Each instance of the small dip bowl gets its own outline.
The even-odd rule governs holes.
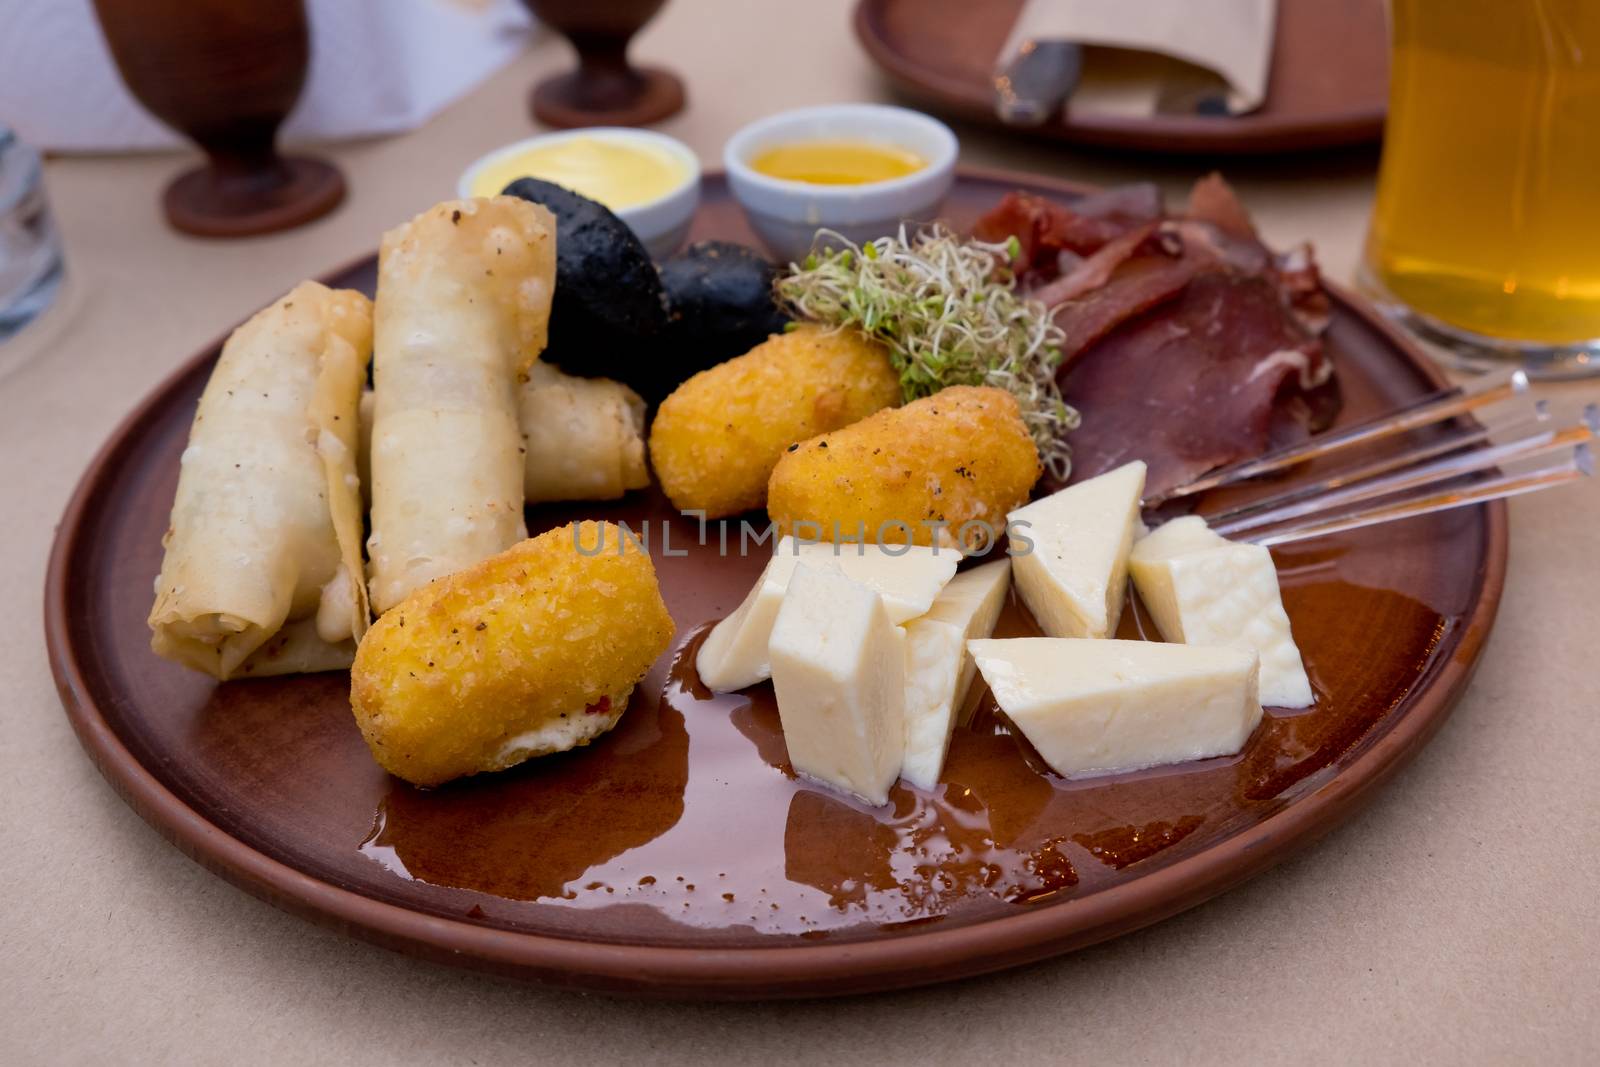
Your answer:
[[[700,195],[701,169],[698,157],[687,145],[671,137],[652,131],[619,127],[593,127],[543,134],[518,141],[491,152],[472,163],[458,179],[457,195],[465,199],[473,196],[473,188],[482,172],[530,150],[581,138],[650,150],[670,156],[683,166],[683,178],[676,186],[656,198],[611,210],[633,229],[654,259],[664,259],[682,244],[698,207]]]
[[[884,105],[850,104],[811,107],[783,112],[746,125],[726,143],[723,160],[731,187],[755,232],[773,253],[790,261],[800,261],[810,252],[818,228],[832,229],[859,243],[896,232],[902,221],[924,222],[933,220],[953,181],[958,144],[954,133],[942,123],[914,110]],[[771,177],[753,169],[750,162],[767,149],[800,141],[841,140],[886,144],[909,150],[927,162],[921,169],[901,177],[858,184],[822,184]]]

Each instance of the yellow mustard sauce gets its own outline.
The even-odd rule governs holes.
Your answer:
[[[889,180],[906,176],[924,168],[928,162],[915,153],[895,145],[867,141],[817,140],[796,142],[770,147],[757,154],[749,164],[754,171],[774,178],[828,185],[863,184]]]
[[[579,137],[538,146],[486,165],[473,179],[471,191],[474,196],[494,196],[500,194],[507,184],[521,177],[534,177],[558,184],[617,211],[654,200],[671,192],[684,181],[688,170],[681,160],[652,144]]]

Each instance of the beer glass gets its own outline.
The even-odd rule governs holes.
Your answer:
[[[1390,103],[1375,207],[1359,282],[1391,315],[1462,363],[1478,368],[1519,363],[1536,376],[1559,378],[1600,373],[1600,0],[1391,0],[1392,56]]]

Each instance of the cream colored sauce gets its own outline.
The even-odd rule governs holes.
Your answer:
[[[653,144],[586,137],[578,137],[541,145],[485,165],[473,179],[471,191],[474,196],[496,196],[511,182],[522,177],[533,177],[553,182],[598,202],[615,211],[655,200],[673,191],[685,180],[688,170],[683,161]]]

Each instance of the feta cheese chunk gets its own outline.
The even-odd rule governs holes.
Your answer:
[[[1126,595],[1127,560],[1140,512],[1146,465],[1138,460],[1010,512],[1007,519],[1033,546],[1028,550],[1013,536],[1013,573],[1019,593],[1040,627],[1050,636],[1104,638],[1115,632]]]
[[[771,632],[770,655],[773,682],[788,756],[796,772],[879,806],[887,802],[888,789],[898,777],[904,750],[905,654],[903,630],[892,621],[879,593],[835,570],[814,568],[805,560],[794,570]]]
[[[906,737],[901,776],[913,785],[931,790],[938,784],[956,718],[977,668],[966,648],[966,641],[991,636],[1009,588],[1010,561],[1002,559],[962,572],[948,583],[925,615],[905,623],[907,648]]]
[[[950,548],[820,543],[782,537],[776,545],[772,559],[741,605],[712,629],[697,654],[696,667],[702,682],[713,691],[730,692],[769,679],[768,642],[776,616],[792,573],[798,564],[836,571],[880,593],[891,621],[898,624],[926,613],[945,584],[953,577],[961,554]]]
[[[1053,769],[1067,778],[1083,778],[1240,752],[1263,715],[1258,696],[1258,658],[1252,650],[1139,641],[1028,638],[970,641],[968,646],[1000,707]]]
[[[1129,561],[1130,572],[1141,597],[1167,642],[1252,649],[1260,656],[1260,695],[1263,705],[1302,709],[1314,704],[1314,696],[1281,599],[1276,570],[1270,553],[1265,547],[1232,542],[1212,531],[1198,515],[1172,520],[1134,544]]]
[[[899,624],[925,614],[954,575],[962,556],[957,549],[916,546],[863,544],[801,543],[798,558],[809,565],[818,560],[832,560],[845,576],[872,589],[881,596],[892,623]]]

